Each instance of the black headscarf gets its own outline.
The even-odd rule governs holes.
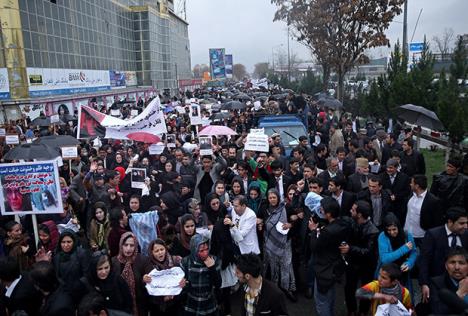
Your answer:
[[[65,262],[69,261],[71,256],[76,250],[78,246],[78,240],[76,234],[72,230],[66,229],[60,235],[57,245],[56,251],[56,255],[58,255],[60,259],[60,262]],[[66,237],[66,236],[70,237],[73,241],[73,246],[70,252],[65,252],[62,250],[61,243],[64,237]]]
[[[209,193],[206,197],[205,201],[204,210],[207,215],[210,222],[210,223],[214,225],[218,220],[219,219],[224,219],[224,218],[227,213],[226,207],[225,206],[221,201],[218,195],[215,193]],[[218,210],[213,210],[210,203],[213,199],[217,199],[220,200],[220,205]]]

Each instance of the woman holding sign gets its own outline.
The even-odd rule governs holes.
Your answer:
[[[148,251],[150,255],[151,269],[155,269],[159,271],[169,269],[180,266],[180,263],[182,259],[180,256],[172,256],[168,251],[164,241],[161,239],[156,239],[149,244]],[[178,296],[151,296],[149,302],[150,315],[166,316],[178,315],[179,311],[179,303],[180,301]],[[151,277],[148,273],[143,276],[143,280],[146,284],[151,282]]]

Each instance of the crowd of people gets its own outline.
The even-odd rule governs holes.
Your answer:
[[[344,287],[347,315],[374,315],[379,305],[401,303],[407,310],[418,315],[459,314],[468,306],[468,180],[464,172],[464,159],[454,156],[448,160],[445,170],[433,176],[430,187],[424,156],[417,150],[412,129],[373,123],[361,129],[356,117],[324,108],[301,94],[290,93],[284,100],[262,99],[262,107],[232,110],[214,123],[232,127],[238,135],[212,137],[213,155],[201,156],[195,127],[191,126],[188,111],[176,111],[177,107],[187,107],[208,92],[197,91],[166,102],[166,115],[167,133],[176,135],[176,146],[151,156],[146,143],[108,139],[80,141],[79,157],[59,169],[63,213],[37,216],[39,241],[34,241],[31,216],[1,216],[0,263],[1,296],[0,315],[231,315],[235,309],[232,305],[241,292],[240,309],[242,315],[289,315],[286,300],[294,304],[300,294],[311,300],[319,316],[337,315],[336,288]],[[279,132],[269,136],[269,152],[253,152],[244,149],[247,134],[267,107],[277,112],[306,116],[309,127],[308,135],[297,135],[297,146],[287,153]],[[169,269],[180,266],[186,276],[180,281],[181,295],[151,296],[144,286],[152,282],[151,271]],[[50,134],[77,135],[71,124],[43,130],[33,128],[27,118],[7,127],[23,140]],[[131,187],[131,168],[147,169],[143,188]],[[144,230],[131,223],[156,213],[157,225]],[[221,100],[225,98],[222,92],[212,91],[210,97]],[[214,113],[202,106],[202,115],[208,118]],[[2,155],[10,149],[10,145],[2,145]],[[131,111],[126,109],[121,112],[124,119]],[[59,229],[59,224],[68,224],[66,229]]]

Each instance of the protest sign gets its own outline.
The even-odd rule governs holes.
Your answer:
[[[168,134],[166,135],[166,139],[167,147],[170,148],[175,148],[176,146],[176,135],[174,134]]]
[[[265,128],[260,128],[262,129],[250,129],[249,134],[265,134],[264,129]]]
[[[5,135],[5,140],[6,144],[19,144],[19,136],[16,134],[12,134],[10,135]]]
[[[180,281],[184,278],[185,275],[183,271],[180,267],[175,267],[173,268],[159,271],[154,269],[148,274],[151,278],[151,282],[145,286],[147,290],[149,295],[156,296],[168,296],[177,295],[181,293],[182,289],[179,285]]]
[[[0,128],[0,137],[4,136],[3,137],[6,135],[6,129],[4,128]]]
[[[131,187],[134,188],[143,189],[145,185],[146,171],[146,169],[142,168],[132,168],[131,173]]]
[[[214,154],[213,153],[212,146],[212,138],[210,137],[199,137],[200,153],[201,156],[210,155]]]
[[[120,117],[121,113],[120,115],[120,110],[116,109],[111,109],[111,116]]]
[[[50,116],[50,121],[52,124],[57,123],[60,121],[59,115],[57,114],[55,115]]]
[[[78,157],[78,151],[76,146],[70,146],[66,147],[61,147],[62,157],[64,159],[73,159]]]
[[[191,104],[190,107],[190,124],[193,125],[200,125],[202,124],[202,120],[200,110],[200,106],[197,104]]]
[[[164,151],[165,145],[161,143],[156,143],[158,144],[153,144],[148,147],[149,153],[151,155],[159,155]]]
[[[63,209],[57,164],[55,160],[50,161],[45,161],[22,163],[0,164],[0,183],[2,188],[0,192],[0,207],[2,215],[40,214],[63,213]]]
[[[247,135],[246,142],[244,148],[246,150],[264,152],[268,152],[269,148],[268,135],[259,133],[255,133],[253,134],[251,133]]]

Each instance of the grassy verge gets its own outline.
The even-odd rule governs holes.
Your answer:
[[[432,183],[432,176],[435,174],[439,173],[444,170],[445,170],[444,162],[445,156],[445,151],[443,150],[431,151],[427,149],[422,149],[421,151],[423,154],[425,159],[426,167],[426,175],[428,179],[428,185],[429,189]]]

